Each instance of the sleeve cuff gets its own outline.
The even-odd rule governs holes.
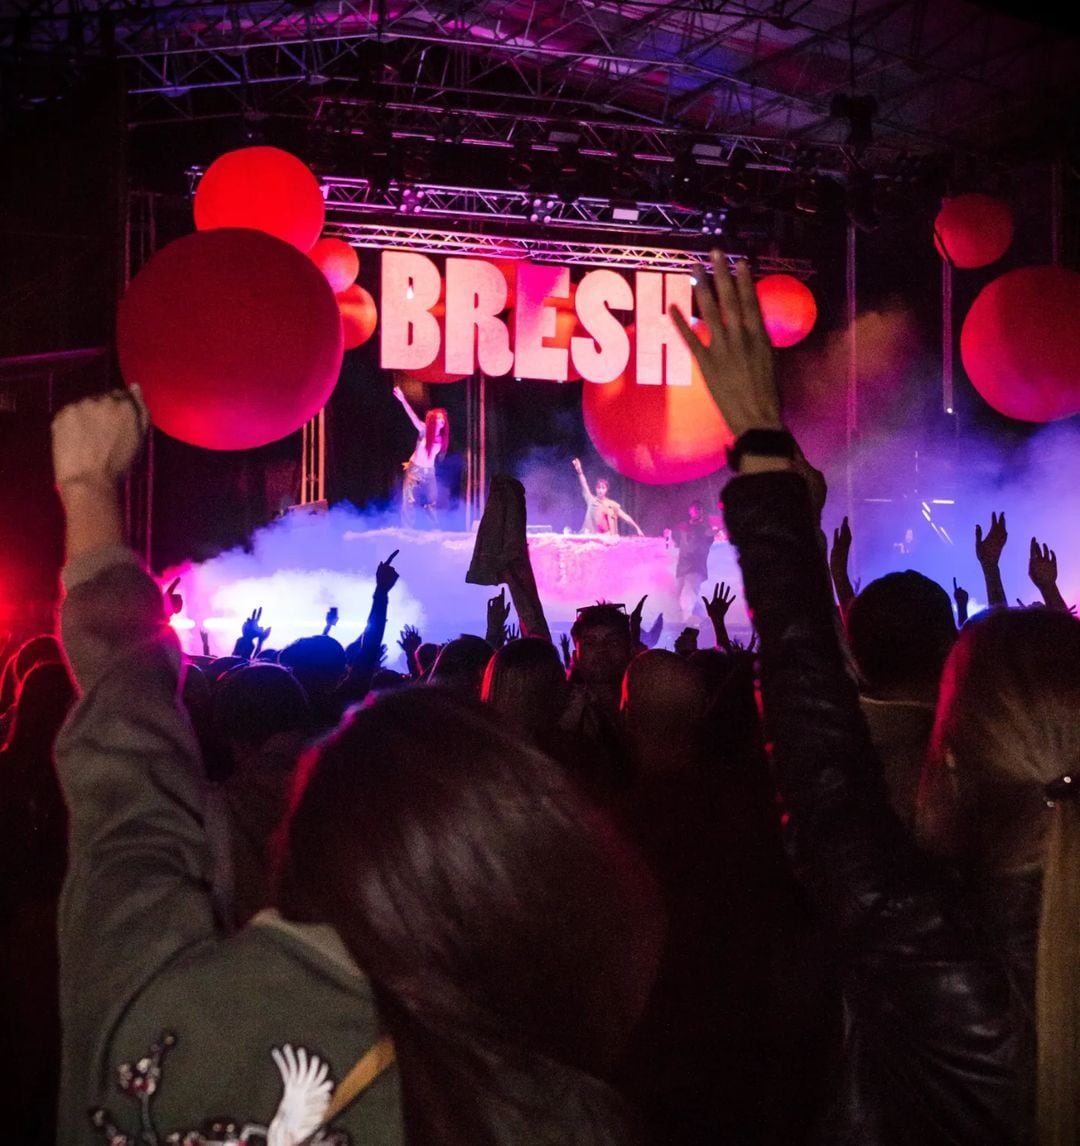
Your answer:
[[[133,550],[123,545],[111,545],[68,561],[62,572],[62,582],[65,592],[69,592],[78,586],[94,579],[105,570],[117,565],[127,564],[142,569],[144,565]]]

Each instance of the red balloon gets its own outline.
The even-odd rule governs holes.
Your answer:
[[[325,405],[338,379],[343,353],[341,325],[331,289],[316,267],[293,247],[260,231],[226,228],[190,234],[159,250],[135,277],[118,309],[117,342],[121,370],[128,385],[139,384],[155,426],[181,441],[211,449],[246,449],[278,440],[301,427]]]
[[[336,296],[342,324],[345,349],[354,349],[368,341],[373,334],[377,325],[378,316],[376,304],[371,294],[358,285],[354,284]]]
[[[1080,283],[1080,272],[1051,265],[1013,270],[992,281],[978,294],[963,323],[960,342],[962,360],[970,381],[989,405],[1009,417],[1028,422],[1046,422],[1080,413]]]
[[[817,316],[817,305],[813,294],[805,284],[792,276],[784,274],[775,274],[762,277],[755,285],[764,323],[772,345],[779,348],[790,347],[803,339],[813,329]]]
[[[608,465],[623,475],[648,484],[660,485],[692,480],[713,473],[726,463],[726,449],[734,439],[707,388],[695,362],[689,387],[637,385],[634,375],[633,330],[631,326],[631,361],[624,375],[607,384],[583,383],[583,412],[586,429],[596,449]],[[696,327],[707,340],[707,330],[700,325]]]
[[[200,181],[195,194],[194,213],[196,228],[201,231],[224,227],[256,229],[277,237],[304,252],[310,250],[322,231],[325,218],[325,205],[318,182],[308,167],[295,156],[274,147],[258,146],[227,152],[212,163]]]
[[[325,238],[320,240],[307,252],[309,256],[326,277],[336,295],[343,292],[355,282],[359,271],[359,258],[355,249],[348,243],[336,238]]]
[[[934,221],[934,240],[937,251],[943,257],[947,256],[956,267],[966,269],[983,267],[999,259],[1010,246],[1013,236],[1013,220],[1009,206],[997,198],[979,193],[968,193],[946,200]]]

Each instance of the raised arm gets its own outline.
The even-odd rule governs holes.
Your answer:
[[[371,607],[364,631],[359,638],[347,647],[346,656],[352,675],[363,674],[373,675],[378,666],[387,622],[390,591],[401,576],[392,564],[400,550],[394,550],[386,560],[378,563],[375,576],[375,585]]]
[[[983,572],[986,587],[988,606],[993,607],[1007,607],[1008,603],[1005,592],[999,566],[1001,553],[1007,541],[1005,515],[1003,511],[1000,515],[991,513],[991,526],[984,539],[981,525],[975,524],[975,545],[976,555]]]
[[[849,560],[852,541],[852,534],[846,514],[839,528],[834,530],[832,547],[829,554],[829,569],[842,617],[846,615],[856,595],[849,576]]]
[[[1036,538],[1032,536],[1029,561],[1029,577],[1042,596],[1045,604],[1049,608],[1065,612],[1070,611],[1057,585],[1058,570],[1056,553],[1045,544],[1040,547]]]
[[[393,395],[399,402],[416,429],[418,433],[423,433],[425,429],[425,425],[422,419],[420,419],[413,409],[400,386],[393,387]]]
[[[52,425],[55,478],[66,517],[65,597],[61,615],[61,639],[81,697],[56,746],[57,769],[70,815],[70,858],[60,906],[61,1016],[64,1035],[59,1141],[74,1142],[86,1139],[86,1110],[112,1098],[116,1063],[111,1061],[110,1038],[134,999],[169,961],[216,934],[210,891],[213,864],[203,827],[204,789],[201,759],[192,729],[177,700],[181,650],[166,620],[160,591],[132,551],[123,545],[118,484],[137,452],[145,425],[145,410],[127,393],[84,400],[61,411]]]
[[[574,457],[572,464],[579,481],[580,488],[583,496],[587,504],[591,504],[593,500],[594,495],[586,480],[580,460]]]
[[[1008,1081],[983,1068],[1012,1031],[1007,982],[995,961],[951,913],[951,901],[890,807],[853,681],[847,673],[820,547],[815,507],[781,437],[782,423],[769,346],[748,267],[742,263],[731,277],[722,256],[714,255],[715,298],[704,284],[696,292],[712,341],[706,347],[677,312],[672,315],[694,353],[710,391],[743,452],[723,499],[729,536],[738,549],[746,599],[760,637],[761,694],[766,736],[783,805],[789,853],[820,917],[840,936],[846,951],[845,993],[855,1040],[873,1057],[871,1071],[890,1080],[888,1089],[874,1093],[887,1121],[908,1118],[918,1124],[923,1108],[932,1108],[935,1130],[943,1140],[988,1140],[1007,1123],[1016,1094]],[[957,1012],[957,982],[964,983],[963,1016],[952,1022],[941,1019]],[[875,1022],[903,1035],[878,1042]],[[933,1062],[932,1072],[909,1071],[911,1062]]]

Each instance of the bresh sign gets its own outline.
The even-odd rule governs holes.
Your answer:
[[[572,302],[582,329],[563,347],[548,344],[556,335],[557,309],[553,301],[571,299],[570,268],[517,262],[512,310],[506,314],[510,285],[502,269],[494,263],[478,259],[448,258],[445,263],[445,287],[437,265],[423,254],[389,250],[382,253],[380,315],[382,368],[405,371],[420,370],[433,364],[442,352],[446,372],[467,376],[478,369],[490,376],[513,375],[529,379],[566,381],[572,365],[588,383],[607,383],[625,373],[633,352],[636,382],[645,385],[690,386],[692,356],[668,315],[672,304],[691,314],[692,284],[689,275],[636,271],[633,286],[621,275],[609,269],[590,270],[579,282]],[[616,314],[631,315],[634,327],[633,340]],[[443,301],[446,308],[443,323],[433,312]]]

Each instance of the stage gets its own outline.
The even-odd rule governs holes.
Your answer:
[[[198,629],[208,632],[213,655],[226,655],[252,609],[263,608],[262,624],[273,627],[268,644],[276,649],[299,637],[322,631],[327,609],[336,605],[340,619],[332,635],[346,644],[361,632],[370,606],[376,564],[392,555],[401,579],[391,593],[387,639],[390,665],[400,664],[395,641],[403,625],[417,625],[425,639],[442,642],[463,632],[484,633],[487,601],[499,589],[465,583],[475,541],[473,533],[371,526],[354,510],[336,509],[321,512],[293,513],[256,534],[249,551],[233,551],[204,563],[167,571],[166,577],[180,575],[185,607],[174,623],[188,652],[202,652]],[[666,619],[661,644],[669,647],[684,625],[678,605],[674,572],[679,551],[663,538],[629,536],[610,539],[595,535],[538,532],[528,535],[529,552],[545,614],[554,633],[567,632],[579,608],[603,600],[624,604],[629,612],[645,594],[644,627],[651,626],[660,612]],[[717,541],[710,552],[708,592],[716,581],[726,581],[738,594],[728,617],[729,632],[744,637],[749,627],[741,595],[741,581],[733,546]],[[702,644],[712,645],[711,625],[702,615]]]

